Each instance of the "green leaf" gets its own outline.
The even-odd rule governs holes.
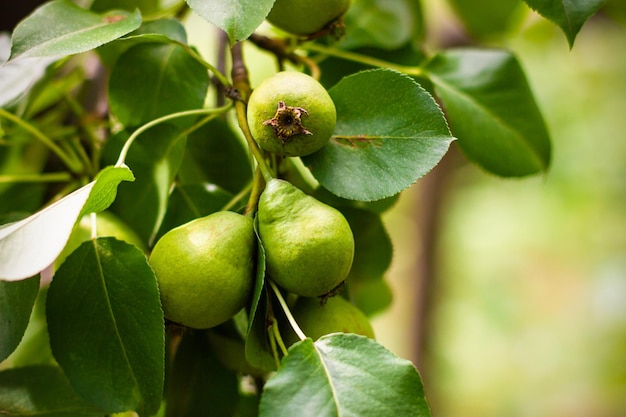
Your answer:
[[[282,361],[279,370],[266,382],[260,404],[260,417],[288,417],[305,415],[319,417],[357,416],[362,417],[399,416],[430,417],[431,413],[427,404],[419,374],[411,362],[397,357],[376,342],[366,337],[352,334],[335,333],[320,338],[314,343],[309,339],[294,344]]]
[[[205,68],[177,44],[143,43],[131,47],[119,57],[112,71],[109,84],[109,97],[111,110],[123,125],[127,127],[138,126],[164,115],[203,107],[209,83],[209,77]],[[178,125],[188,126],[193,118],[182,118],[171,122]]]
[[[232,416],[237,405],[238,395],[238,382],[236,374],[226,369],[212,353],[208,340],[206,331],[194,331],[184,335],[177,349],[175,359],[168,375],[168,381],[166,417],[194,417],[198,416],[211,417]]]
[[[269,13],[275,0],[186,0],[191,9],[210,23],[218,27],[226,32],[232,44],[249,37],[254,31],[264,20]]]
[[[39,288],[39,275],[28,279],[16,282],[0,281],[0,336],[0,362],[7,358],[15,349],[20,342],[28,325],[33,307]]]
[[[141,16],[138,10],[132,13],[121,11],[116,11],[100,15],[83,9],[68,0],[55,0],[41,6],[17,25],[13,33],[12,42],[11,60],[28,57],[63,56],[75,54],[88,51],[120,37],[138,28],[141,23]]]
[[[108,412],[136,411],[141,415],[152,415],[159,409],[163,387],[164,359],[164,322],[156,279],[143,253],[134,246],[112,238],[100,238],[83,244],[67,258],[56,273],[49,290],[46,307],[52,352],[64,371],[73,388],[82,396]]]
[[[252,366],[259,369],[267,371],[274,371],[277,367],[269,342],[267,327],[267,315],[268,299],[265,284],[265,278],[266,264],[265,251],[257,230],[258,220],[255,218],[255,232],[258,244],[256,277],[250,310],[248,315],[249,323],[246,336],[245,347],[245,356],[248,363]]]
[[[391,2],[383,0],[360,0],[352,3],[345,16],[346,35],[340,44],[342,48],[350,49],[362,47],[375,47],[383,49],[396,49],[410,41],[414,33],[420,33],[422,24],[420,7],[410,0],[398,0]]]
[[[110,209],[127,224],[132,225],[133,229],[148,247],[153,240],[166,213],[170,188],[182,159],[185,146],[185,139],[183,129],[169,124],[160,124],[143,133],[133,144],[128,153],[126,163],[132,167],[137,179],[134,183],[120,187],[118,196]],[[120,149],[128,136],[125,131],[116,136],[111,138],[104,151],[103,158],[107,161],[112,161],[116,159]]]
[[[216,118],[189,135],[184,160],[179,173],[182,182],[189,183],[209,182],[215,184],[232,193],[236,194],[251,182],[252,176],[252,166],[247,148],[229,123],[224,118]]]
[[[155,13],[160,10],[160,0],[94,0],[90,8],[92,11],[99,12],[103,12],[114,9],[134,10],[138,9],[145,15]]]
[[[132,180],[132,173],[127,168],[109,167],[103,170],[95,180],[77,190],[47,207],[20,221],[0,226],[0,279],[9,280],[18,280],[30,277],[38,273],[50,265],[61,252],[68,240],[74,225],[79,218],[85,213],[103,210],[115,199],[116,188],[121,181]]]
[[[452,132],[459,139],[458,143],[468,158],[494,174],[506,177],[530,175],[547,170],[550,162],[551,147],[549,133],[520,64],[510,52],[502,50],[450,49],[437,55],[427,64],[426,68],[445,109]]]
[[[166,213],[156,238],[157,239],[171,229],[195,219],[206,216],[210,214],[221,210],[230,200],[233,195],[212,184],[196,184],[184,185],[176,184],[169,197]]]
[[[487,0],[450,0],[451,4],[462,21],[465,27],[470,34],[479,38],[487,37],[501,34],[509,30],[510,26],[517,21],[516,17],[521,17],[520,10],[521,4],[519,0],[501,0],[497,1]]]
[[[354,235],[355,243],[354,261],[346,282],[349,289],[349,296],[356,306],[369,316],[384,309],[391,304],[391,291],[384,280],[384,276],[392,261],[393,250],[391,240],[379,215],[363,210],[345,207],[339,207],[350,225]]]
[[[114,201],[117,195],[118,185],[125,180],[131,182],[135,180],[132,172],[127,167],[121,167],[107,166],[99,172],[94,181],[94,186],[84,207],[81,214],[88,214],[94,212],[99,212],[108,208]]]
[[[5,363],[11,367],[19,367],[33,365],[56,365],[50,346],[49,337],[45,312],[45,304],[49,287],[48,284],[39,290],[32,311],[29,322],[21,342],[13,353],[7,358]]]
[[[571,49],[573,45],[576,37],[586,20],[596,13],[600,8],[604,4],[605,0],[523,0],[534,10],[535,10],[544,17],[558,25],[566,36]]]
[[[82,399],[71,387],[60,369],[55,366],[43,365],[10,369],[0,372],[0,415],[14,417],[24,416],[59,417],[100,417],[105,413]]]
[[[160,19],[157,20],[145,22],[136,30],[121,38],[100,47],[97,50],[100,56],[107,65],[112,67],[120,56],[126,51],[137,44],[150,42],[163,43],[177,43],[187,44],[187,35],[184,27],[178,20],[172,19]]]
[[[411,78],[393,71],[380,69],[361,72],[343,79],[329,91],[337,109],[337,124],[331,141],[318,152],[303,158],[304,162],[321,185],[338,196],[354,200],[371,201],[389,197],[407,188],[433,168],[444,155],[453,139],[440,109],[430,95]]]

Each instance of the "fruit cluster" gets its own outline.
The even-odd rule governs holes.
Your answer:
[[[353,262],[355,246],[352,230],[341,212],[309,195],[287,181],[268,174],[263,189],[251,212],[240,214],[230,211],[221,211],[196,219],[171,230],[158,240],[151,253],[150,262],[158,280],[165,317],[170,321],[189,328],[203,329],[215,327],[227,321],[249,304],[256,277],[259,241],[264,250],[266,277],[287,293],[300,297],[292,305],[294,317],[306,335],[313,338],[335,331],[358,333],[373,338],[372,329],[365,315],[342,297],[331,297],[348,276]],[[333,100],[322,85],[314,78],[301,72],[282,71],[265,80],[252,91],[247,102],[246,118],[251,135],[265,157],[300,157],[316,152],[327,144],[334,132],[337,116]],[[268,19],[274,25],[299,35],[319,31],[346,11],[350,1],[330,1],[327,8],[315,3],[314,9],[326,13],[305,26],[294,28],[284,16],[307,12],[303,6],[294,11],[293,5],[307,2],[289,2],[278,0]],[[284,341],[291,342],[298,340],[288,326],[283,326]]]

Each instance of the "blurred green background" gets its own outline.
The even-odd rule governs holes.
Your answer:
[[[436,417],[546,416],[551,417],[615,417],[626,415],[626,26],[600,14],[588,22],[579,35],[571,51],[560,29],[525,9],[516,28],[493,44],[511,49],[522,63],[553,138],[553,162],[546,176],[515,180],[496,178],[467,163],[456,164],[449,175],[440,210],[436,254],[436,274],[430,277],[432,305],[423,356],[416,358],[415,333],[418,327],[416,278],[420,251],[425,243],[419,240],[419,215],[423,205],[422,180],[402,196],[399,205],[384,217],[395,248],[394,262],[387,276],[394,293],[393,308],[373,319],[379,341],[398,354],[422,363],[426,392]],[[434,28],[433,39],[458,25],[449,9],[427,1],[428,25]]]

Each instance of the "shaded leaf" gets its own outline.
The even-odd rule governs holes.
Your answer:
[[[265,278],[266,264],[265,251],[261,240],[258,234],[258,220],[255,218],[255,234],[257,238],[257,260],[255,284],[250,308],[248,316],[249,323],[245,343],[245,356],[247,361],[252,367],[267,371],[272,371],[276,369],[277,365],[273,355],[269,342],[267,324],[268,317],[267,316],[268,300],[265,288]]]
[[[252,165],[247,148],[227,120],[220,118],[216,118],[189,135],[183,163],[179,172],[179,177],[184,184],[207,182],[217,185],[234,194],[243,189],[252,180]]]
[[[112,66],[123,53],[132,47],[140,43],[154,42],[161,43],[178,43],[187,44],[187,35],[184,27],[178,20],[172,19],[160,19],[157,20],[145,22],[136,30],[114,41],[100,47],[96,50],[107,65]]]
[[[94,0],[90,7],[91,10],[95,12],[103,12],[114,9],[134,10],[139,9],[144,15],[158,12],[160,9],[160,0]]]
[[[12,367],[20,367],[32,365],[57,365],[53,357],[50,346],[45,311],[45,305],[47,294],[48,284],[40,289],[34,304],[30,319],[22,340],[15,351],[7,358],[6,363]]]
[[[551,147],[549,133],[520,64],[510,52],[502,50],[450,49],[437,55],[427,64],[426,68],[446,111],[452,132],[459,138],[458,143],[469,159],[497,175],[508,177],[529,175],[547,170],[550,162]]]
[[[132,173],[127,168],[113,167],[107,167],[98,175],[97,179],[93,181],[38,212],[20,221],[0,226],[0,279],[11,280],[18,280],[30,277],[38,273],[50,265],[61,252],[66,243],[77,220],[82,214],[96,211],[105,210],[115,197],[116,188],[121,181],[133,180]]]
[[[363,210],[345,207],[339,207],[349,223],[354,235],[355,243],[354,261],[346,282],[349,289],[349,299],[367,315],[371,315],[384,309],[391,304],[391,291],[384,279],[385,274],[391,264],[393,252],[392,243],[386,231],[383,223],[379,215]]]
[[[170,188],[181,162],[185,146],[185,139],[183,129],[169,124],[160,124],[143,133],[133,144],[127,155],[126,162],[132,169],[138,179],[131,184],[126,184],[119,189],[119,194],[110,209],[127,224],[132,225],[133,229],[148,247],[153,241],[155,236],[166,213]],[[116,159],[123,144],[128,137],[127,132],[121,132],[116,136],[110,139],[103,153],[103,158],[107,161],[112,161]]]
[[[337,109],[337,124],[330,142],[319,151],[302,159],[322,186],[340,197],[356,200],[371,201],[389,197],[407,188],[433,168],[444,155],[453,139],[440,109],[431,96],[412,79],[394,71],[381,69],[366,71],[346,77],[329,91]]]
[[[0,362],[7,358],[15,349],[20,342],[28,325],[33,307],[39,288],[39,275],[28,279],[15,282],[0,281],[0,336]]]
[[[479,38],[487,37],[501,34],[509,30],[510,26],[517,21],[516,17],[520,16],[520,10],[521,2],[518,0],[500,0],[495,2],[491,0],[450,0],[451,4],[462,21],[465,27],[470,34]]]
[[[54,356],[63,369],[73,388],[82,396],[108,412],[135,410],[141,415],[152,415],[159,409],[163,387],[164,357],[164,322],[156,279],[143,253],[134,246],[112,238],[100,238],[83,244],[67,258],[56,273],[49,290],[46,305],[51,346]]]
[[[596,13],[606,0],[524,0],[531,8],[560,27],[566,36],[571,49],[573,45],[576,37],[586,20]]]
[[[26,367],[10,369],[0,372],[0,415],[15,417],[23,416],[60,417],[100,417],[105,413],[83,399],[73,390],[59,367],[48,365],[38,365]]]
[[[141,43],[130,48],[119,57],[112,71],[108,89],[111,110],[123,125],[127,127],[138,126],[170,113],[202,108],[208,89],[209,77],[205,68],[193,58],[180,46],[175,44]],[[193,118],[182,118],[170,122],[178,125],[187,126],[192,122]]]
[[[132,13],[121,11],[116,11],[100,15],[83,9],[68,0],[55,0],[44,4],[17,25],[13,33],[12,40],[11,60],[28,57],[65,56],[88,51],[120,37],[138,28],[141,23],[141,16],[138,10]]]
[[[232,44],[249,37],[254,31],[264,20],[269,13],[275,0],[186,0],[190,8],[210,23],[218,27],[226,32]]]
[[[213,356],[206,331],[194,331],[184,335],[177,349],[174,361],[169,371],[167,395],[166,417],[194,417],[198,416],[215,417],[231,416],[237,407],[238,393],[238,382],[236,374],[223,367],[219,360]]]
[[[170,194],[166,213],[156,238],[155,241],[168,231],[176,227],[195,219],[200,218],[221,210],[230,200],[233,195],[212,184],[198,184],[182,185],[176,184]]]
[[[431,417],[419,374],[410,361],[399,358],[371,339],[353,334],[334,333],[320,338],[314,344],[309,338],[297,343],[290,348],[288,355],[283,358],[280,369],[265,384],[260,405],[260,417],[277,417],[308,416],[322,417],[355,416],[363,417],[400,416]]]
[[[351,49],[363,47],[375,47],[383,49],[396,49],[409,42],[415,33],[419,33],[423,30],[421,10],[417,2],[409,0],[397,0],[392,2],[383,0],[361,0],[352,3],[345,16],[346,36],[340,43],[342,48]]]

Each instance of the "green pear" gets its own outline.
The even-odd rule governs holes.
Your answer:
[[[258,226],[259,234],[265,250],[268,276],[283,288],[295,294],[312,297],[326,294],[343,282],[350,270],[354,255],[354,238],[348,222],[339,211],[307,195],[285,180],[273,179],[268,182],[260,198],[258,208]]]
[[[188,327],[201,329],[213,327],[228,320],[244,307],[252,290],[254,278],[254,262],[256,250],[256,241],[252,218],[228,211],[222,211],[192,221],[171,230],[161,237],[154,247],[149,260],[158,281],[164,313],[167,319]]]
[[[344,298],[339,296],[335,296],[327,299],[323,304],[318,298],[300,297],[292,308],[292,312],[296,321],[303,332],[306,336],[316,340],[322,336],[328,334],[338,332],[359,334],[373,339],[375,338],[373,329],[366,315],[354,305]],[[285,338],[287,343],[292,344],[299,339],[289,326]]]

